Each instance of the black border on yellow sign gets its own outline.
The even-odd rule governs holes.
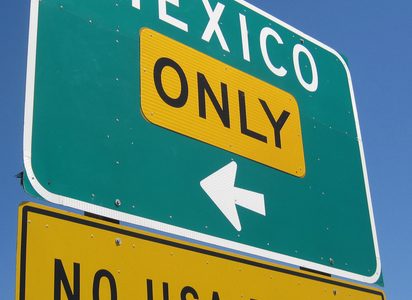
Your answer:
[[[19,300],[25,300],[26,265],[27,247],[27,221],[29,212],[51,217],[83,225],[132,237],[185,250],[232,261],[245,264],[252,266],[286,274],[302,278],[318,281],[326,284],[330,284],[381,296],[382,300],[386,300],[382,291],[356,285],[336,280],[326,277],[321,277],[300,271],[295,271],[291,269],[286,269],[279,266],[271,265],[256,261],[249,260],[245,258],[233,256],[229,254],[217,252],[207,249],[188,244],[180,243],[176,241],[165,239],[147,234],[131,231],[110,225],[109,223],[102,223],[96,222],[90,219],[82,218],[54,211],[48,210],[26,203],[20,208],[22,212],[20,228],[21,228],[20,245],[20,261],[19,280]]]

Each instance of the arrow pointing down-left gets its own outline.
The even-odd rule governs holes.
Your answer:
[[[266,214],[265,208],[264,195],[262,194],[239,188],[234,186],[237,172],[237,163],[233,161],[201,181],[200,184],[203,189],[225,216],[231,223],[235,227],[237,231],[241,231],[242,227],[239,218],[236,206],[237,205],[265,216]]]

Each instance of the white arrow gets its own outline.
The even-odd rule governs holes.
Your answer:
[[[233,161],[201,181],[200,184],[203,189],[226,217],[236,229],[238,232],[242,229],[236,207],[238,205],[265,216],[266,215],[265,208],[264,195],[262,194],[243,189],[238,188],[234,186],[237,170],[237,164]]]

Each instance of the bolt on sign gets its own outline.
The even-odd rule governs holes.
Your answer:
[[[27,203],[20,206],[19,215],[16,300],[29,299],[142,299],[153,300],[198,299],[202,300],[263,299],[319,299],[384,300],[385,296],[382,290],[347,282],[316,274],[244,257],[133,229],[127,227],[34,204]]]
[[[369,283],[376,282],[381,272],[379,254],[361,138],[351,80],[347,65],[336,51],[242,0],[196,0],[116,1],[32,0],[27,79],[24,144],[24,161],[27,174],[26,189],[49,201],[235,251],[292,264]]]

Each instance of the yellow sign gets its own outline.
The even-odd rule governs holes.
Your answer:
[[[16,299],[36,300],[41,299],[63,299],[90,300],[102,299],[176,300],[298,300],[310,299],[335,300],[384,300],[385,296],[381,290],[346,282],[328,277],[230,254],[125,227],[116,224],[57,210],[34,204],[23,204],[19,210]]]
[[[157,125],[240,155],[301,178],[305,175],[305,162],[298,104],[294,97],[286,92],[169,38],[149,29],[143,29],[140,34],[141,46],[141,100],[142,112],[147,120]]]

